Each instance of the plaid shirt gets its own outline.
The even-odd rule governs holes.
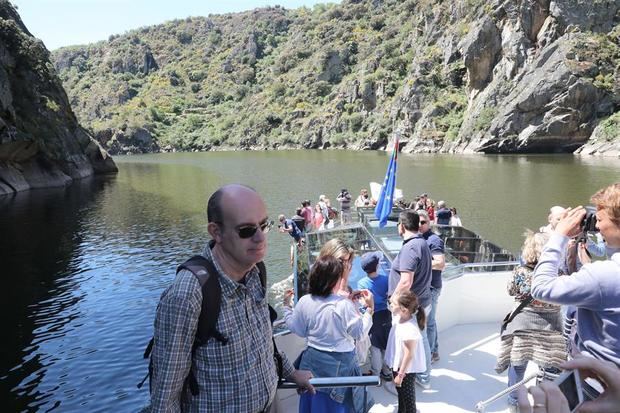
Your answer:
[[[197,348],[192,361],[191,347],[194,341],[202,303],[202,292],[198,281],[192,273],[186,270],[180,271],[171,285],[162,294],[155,321],[154,345],[152,354],[153,366],[151,404],[152,412],[182,412],[253,413],[265,410],[275,397],[278,377],[273,355],[272,331],[265,292],[260,283],[258,268],[253,268],[246,276],[246,285],[231,280],[222,270],[207,245],[203,253],[204,257],[213,262],[217,270],[222,291],[221,309],[216,328],[229,339],[226,346],[212,338],[206,345]],[[199,387],[198,395],[192,396],[190,390],[183,387],[192,365]],[[283,356],[283,376],[288,377],[295,371],[289,361]]]

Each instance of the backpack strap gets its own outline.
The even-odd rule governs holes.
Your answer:
[[[192,272],[199,282],[202,292],[203,297],[202,302],[202,307],[199,319],[194,346],[195,347],[205,344],[212,337],[219,341],[225,345],[228,341],[226,337],[217,330],[216,327],[219,316],[221,304],[221,287],[218,278],[217,272],[212,262],[200,255],[196,255],[188,260],[177,268],[177,273],[184,269]]]
[[[266,267],[263,261],[261,261],[256,264],[256,266],[259,271],[259,278],[262,286],[266,294],[267,278],[267,272]]]

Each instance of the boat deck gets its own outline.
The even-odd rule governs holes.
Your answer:
[[[416,387],[417,411],[424,413],[442,413],[475,412],[477,403],[487,399],[506,388],[507,379],[506,372],[498,375],[494,370],[499,343],[499,323],[482,323],[478,324],[460,324],[440,332],[440,360],[433,364],[431,384],[431,389],[427,390]],[[370,387],[369,391],[376,403],[369,412],[373,413],[382,413],[397,412],[397,397],[392,382],[380,387]],[[280,394],[282,412],[297,412],[298,397],[291,391],[290,395],[283,398]],[[505,412],[508,408],[505,396],[487,407],[486,412]]]

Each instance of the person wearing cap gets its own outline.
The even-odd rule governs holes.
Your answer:
[[[388,278],[385,274],[378,272],[379,268],[379,264],[384,255],[380,251],[364,253],[361,258],[361,267],[366,272],[367,276],[358,281],[358,289],[366,289],[372,292],[374,299],[374,306],[373,323],[369,333],[371,344],[370,352],[371,368],[373,375],[380,375],[383,380],[388,381],[392,380],[390,369],[385,364],[383,360],[392,323],[391,313],[388,308],[387,302]]]

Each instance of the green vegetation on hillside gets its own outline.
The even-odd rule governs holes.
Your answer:
[[[429,39],[423,33],[429,17],[449,23],[449,12],[428,1],[391,0],[383,2],[356,1],[289,10],[277,6],[243,13],[189,18],[143,28],[91,45],[58,49],[52,55],[80,122],[94,133],[109,128],[147,128],[161,146],[184,150],[207,149],[213,146],[248,147],[308,146],[312,135],[321,134],[322,146],[344,146],[369,138],[386,140],[392,129],[393,120],[387,110],[403,87],[417,86],[449,116],[436,126],[453,137],[458,130],[466,100],[462,78],[465,72],[461,60],[446,63],[440,46],[423,43]],[[455,81],[449,82],[446,74],[451,74]]]
[[[404,125],[410,135],[416,127],[416,139],[435,141],[430,146],[437,148],[461,138],[463,124],[470,106],[467,71],[461,45],[484,17],[491,17],[499,27],[507,23],[500,21],[522,11],[518,3],[505,2],[503,12],[496,12],[497,6],[478,0],[458,0],[451,2],[424,0],[345,0],[339,4],[325,4],[289,10],[277,6],[240,13],[189,18],[143,28],[91,45],[63,48],[53,52],[54,61],[79,121],[110,149],[113,133],[120,130],[127,136],[137,136],[132,131],[145,131],[162,150],[206,150],[216,147],[238,149],[292,147],[319,148],[333,147],[376,148],[384,146],[395,129]],[[575,69],[601,92],[617,96],[618,27],[610,33],[592,34],[586,44],[576,47]],[[485,133],[500,111],[494,103],[473,115],[469,134]],[[541,52],[531,43],[529,52],[535,59]],[[507,78],[503,87],[508,91],[515,84]],[[498,103],[508,92],[494,98]],[[588,65],[597,70],[582,70]]]

